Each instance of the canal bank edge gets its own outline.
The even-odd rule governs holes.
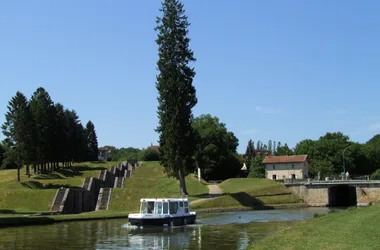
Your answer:
[[[13,227],[25,226],[42,225],[47,225],[55,223],[77,221],[101,220],[112,219],[127,219],[129,213],[125,212],[109,212],[103,211],[101,212],[94,212],[77,214],[63,215],[52,215],[46,216],[42,215],[22,216],[16,216],[18,215],[4,217],[0,217],[0,228]],[[228,212],[251,211],[267,210],[280,209],[303,208],[308,206],[301,204],[287,204],[289,205],[267,206],[258,207],[234,208],[210,208],[208,209],[194,210],[199,214],[219,213]]]

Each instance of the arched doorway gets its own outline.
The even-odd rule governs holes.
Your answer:
[[[340,206],[346,207],[351,206],[356,206],[357,204],[356,188],[352,186],[346,185],[337,185],[329,188],[328,191],[329,202],[329,206],[339,207]]]

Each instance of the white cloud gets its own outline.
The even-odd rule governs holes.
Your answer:
[[[380,130],[380,123],[375,123],[370,125],[369,124],[369,129],[373,131],[375,131]]]
[[[255,108],[257,112],[263,113],[266,114],[276,114],[280,113],[280,111],[276,109],[268,107],[256,106]]]
[[[242,130],[241,134],[248,135],[250,135],[257,134],[259,131],[255,129],[251,129],[243,131]]]

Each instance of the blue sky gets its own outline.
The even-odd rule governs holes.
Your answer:
[[[316,139],[328,131],[342,131],[355,141],[364,142],[380,131],[379,91],[380,63],[380,1],[327,0],[309,1],[298,0],[274,1],[185,0],[184,4],[190,23],[191,46],[198,61],[194,65],[197,74],[193,82],[197,90],[198,103],[194,110],[196,116],[207,113],[218,116],[239,139],[239,152],[244,152],[248,139],[260,140],[266,143],[269,139],[288,143],[292,148],[299,141],[306,138]],[[45,0],[25,1],[1,1],[0,9],[0,123],[3,123],[7,102],[19,90],[29,97],[37,87],[42,86],[48,91],[54,101],[76,110],[84,124],[91,119],[96,127],[99,145],[132,146],[141,148],[157,142],[158,136],[154,130],[158,121],[156,112],[157,96],[155,85],[157,53],[155,26],[155,18],[159,14],[160,1],[135,1],[117,0],[111,1],[81,0],[55,1]]]

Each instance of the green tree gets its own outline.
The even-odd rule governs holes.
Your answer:
[[[48,93],[44,88],[40,87],[33,94],[30,101],[30,106],[31,114],[33,118],[33,129],[35,132],[32,139],[33,147],[36,158],[37,163],[41,165],[42,172],[47,173],[47,163],[51,162],[54,152],[54,110],[53,102],[50,97]]]
[[[98,158],[98,144],[97,137],[94,124],[90,121],[88,121],[88,123],[86,125],[86,133],[87,151],[87,156],[89,161],[96,161]]]
[[[2,130],[4,135],[7,139],[9,148],[12,148],[6,156],[6,157],[12,157],[12,162],[16,156],[17,174],[17,179],[20,183],[20,170],[24,163],[28,162],[28,151],[30,143],[30,136],[28,124],[29,124],[29,116],[28,101],[26,97],[21,92],[17,92],[15,96],[9,101],[7,114],[6,112],[5,117],[5,121],[2,126]]]
[[[286,142],[284,145],[285,146],[279,146],[276,151],[276,155],[280,156],[283,155],[292,155],[293,153],[292,149],[289,148]]]
[[[273,154],[271,155],[275,155],[277,146],[276,141],[274,141],[273,144],[273,148],[271,153]]]
[[[272,140],[269,140],[268,143],[268,147],[267,147],[269,151],[269,153],[272,153],[273,152],[272,148],[273,150],[272,144]]]
[[[209,113],[205,115],[202,115],[194,119],[193,126],[198,138],[197,151],[195,156],[198,166],[202,172],[202,177],[207,180],[214,179],[219,180],[234,177],[237,175],[241,168],[242,163],[237,153],[238,140],[232,132],[228,131],[224,123],[219,122],[219,118],[211,116]]]
[[[156,87],[159,93],[158,102],[158,112],[159,124],[156,130],[159,134],[161,162],[168,176],[174,176],[178,178],[180,182],[180,194],[188,194],[186,189],[185,176],[194,170],[195,166],[193,156],[196,149],[196,145],[195,136],[191,125],[192,117],[192,108],[197,104],[196,91],[192,83],[195,75],[194,68],[190,67],[189,63],[196,60],[191,49],[189,47],[190,40],[187,35],[189,23],[185,14],[182,3],[176,0],[164,0],[161,7],[162,17],[157,17],[157,25],[155,29],[158,33],[157,43],[159,59],[157,63],[159,74],[157,77]]]
[[[1,168],[4,157],[5,149],[2,143],[0,143],[0,168]]]
[[[150,149],[152,148],[148,148],[144,150],[143,151],[142,156],[142,160],[145,161],[159,161],[160,159],[160,155],[158,150]]]
[[[264,156],[257,156],[252,159],[251,168],[251,170],[248,176],[248,177],[253,178],[265,178],[265,165],[263,164]]]
[[[244,157],[244,162],[247,168],[248,172],[250,171],[250,167],[252,159],[255,157],[254,144],[254,142],[250,139],[248,142],[248,143]]]
[[[54,159],[57,167],[58,167],[60,162],[62,163],[62,166],[64,166],[67,159],[68,159],[69,141],[69,137],[68,131],[69,129],[68,120],[65,114],[65,109],[63,105],[59,103],[55,104],[55,112],[56,110],[55,119],[55,128],[54,126],[55,134],[55,141],[54,145],[55,153],[55,159]]]
[[[256,149],[259,150],[261,145],[261,141],[259,139],[257,142]]]

